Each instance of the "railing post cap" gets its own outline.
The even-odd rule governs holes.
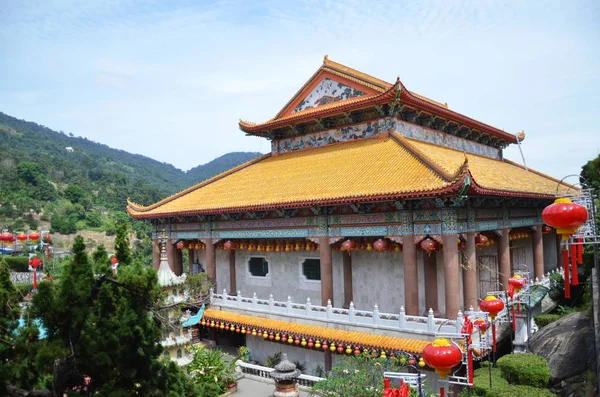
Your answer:
[[[349,305],[349,309],[350,308],[354,309],[354,304],[352,300]]]
[[[474,311],[474,309],[472,305],[470,305],[469,310],[469,311],[473,312],[471,311]]]
[[[404,306],[401,306],[400,311],[400,312],[404,313],[402,312],[405,312],[405,310]]]
[[[428,312],[428,316],[434,316],[434,313],[431,307]]]
[[[288,295],[287,300],[288,302],[292,302],[290,301],[292,300],[290,295]]]
[[[310,297],[307,297],[306,302],[308,304],[312,303],[311,302],[311,301]]]
[[[227,291],[225,287],[223,290],[223,295],[227,295]]]
[[[376,302],[374,305],[374,309],[375,311],[378,310],[378,305]]]
[[[273,300],[273,297],[274,299],[272,292],[269,296],[269,299],[272,300]]]
[[[253,294],[253,298],[257,298],[257,295],[255,291]]]
[[[241,290],[238,290],[237,293],[238,296],[241,296]]]
[[[331,306],[332,304],[331,299],[328,299],[327,302],[327,306]]]

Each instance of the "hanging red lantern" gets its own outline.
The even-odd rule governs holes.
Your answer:
[[[325,351],[327,351],[329,347],[326,341],[324,341],[322,345],[322,349]]]
[[[223,248],[226,250],[234,250],[237,248],[237,244],[236,243],[229,240],[223,244]]]
[[[544,234],[548,234],[552,232],[553,228],[547,225],[543,225],[542,229],[542,233]]]
[[[373,244],[373,249],[378,252],[380,252],[384,251],[388,248],[388,244],[387,240],[383,239],[377,239]]]
[[[421,241],[420,246],[422,250],[428,253],[428,255],[431,255],[431,252],[435,251],[438,247],[438,245],[436,241],[430,238],[425,238],[425,239]]]
[[[20,233],[17,235],[17,239],[22,243],[24,243],[27,239],[27,235],[24,233]]]
[[[588,220],[588,213],[584,206],[574,203],[569,198],[560,198],[555,200],[555,202],[544,209],[542,213],[542,217],[545,223],[550,226],[556,228],[557,234],[561,235],[563,240],[568,240],[569,236],[573,234],[576,230]]]
[[[477,246],[482,246],[488,242],[488,238],[484,235],[482,234],[478,234],[475,238],[475,242]]]
[[[2,241],[6,243],[10,243],[15,241],[15,239],[14,235],[8,232],[3,232],[5,233],[0,234],[0,241]]]
[[[308,342],[307,343],[308,348],[312,348],[314,346],[314,342],[313,342],[312,338],[309,338]]]
[[[480,309],[488,313],[492,321],[493,345],[493,351],[496,352],[496,329],[494,321],[499,312],[503,310],[505,306],[503,301],[494,296],[490,295],[485,298],[485,299],[481,301],[480,305]]]
[[[29,264],[34,270],[34,272],[33,289],[37,289],[37,269],[41,264],[42,266],[43,261],[36,256],[34,256],[29,260]]]
[[[294,340],[294,343],[297,345],[299,345],[301,342],[298,336],[296,336]]]
[[[281,341],[283,343],[287,342],[288,336],[284,334],[283,336],[282,334]]]
[[[178,243],[177,241],[176,247],[178,250],[182,250],[184,247],[184,243],[183,241],[179,241]]]
[[[459,347],[445,338],[438,338],[424,348],[422,356],[426,364],[435,370],[441,379],[445,379],[451,371],[453,367],[457,366],[462,360],[462,353]],[[440,396],[444,397],[444,387],[440,385]]]
[[[40,234],[36,232],[31,232],[28,237],[30,241],[35,242],[40,239]]]
[[[479,318],[474,321],[474,326],[478,327],[482,334],[486,334],[485,333],[487,329],[487,325],[484,319],[480,318]]]
[[[350,252],[356,248],[356,244],[353,240],[349,239],[346,239],[342,244],[342,249],[348,252]]]
[[[45,236],[44,241],[46,244],[50,244],[51,242],[51,236],[49,231]]]
[[[344,352],[344,348],[342,344],[338,344],[337,348],[337,352],[340,353],[340,354]]]

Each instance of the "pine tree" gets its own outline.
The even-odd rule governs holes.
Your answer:
[[[15,331],[18,326],[18,322],[20,315],[20,309],[18,305],[19,299],[19,295],[17,290],[14,286],[10,279],[10,272],[7,264],[4,259],[0,259],[0,364],[0,379],[6,379],[9,375],[10,367],[8,363],[12,361],[14,357],[14,343]]]
[[[117,228],[115,239],[115,254],[118,260],[119,268],[131,265],[133,261],[129,246],[128,228],[126,223],[120,223]]]

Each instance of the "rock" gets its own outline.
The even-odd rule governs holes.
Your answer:
[[[584,312],[578,312],[566,316],[546,326],[533,335],[530,341],[530,349],[535,354],[545,357],[548,362],[551,377],[550,384],[556,384],[563,380],[573,377],[586,371],[590,358],[590,352],[589,341],[591,329],[590,328],[590,320]]]

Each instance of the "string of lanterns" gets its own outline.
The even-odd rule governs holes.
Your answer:
[[[266,341],[271,341],[293,345],[305,348],[327,351],[328,350],[333,353],[351,355],[369,354],[374,358],[388,358],[392,359],[396,357],[397,352],[383,349],[377,350],[366,346],[358,345],[350,345],[338,340],[323,340],[306,335],[301,335],[289,333],[284,333],[277,330],[248,327],[242,324],[233,323],[203,318],[199,324],[205,327],[210,327],[218,330],[258,337]],[[418,357],[413,354],[402,352],[399,357],[401,365],[417,365],[422,368],[426,365],[422,357]]]

